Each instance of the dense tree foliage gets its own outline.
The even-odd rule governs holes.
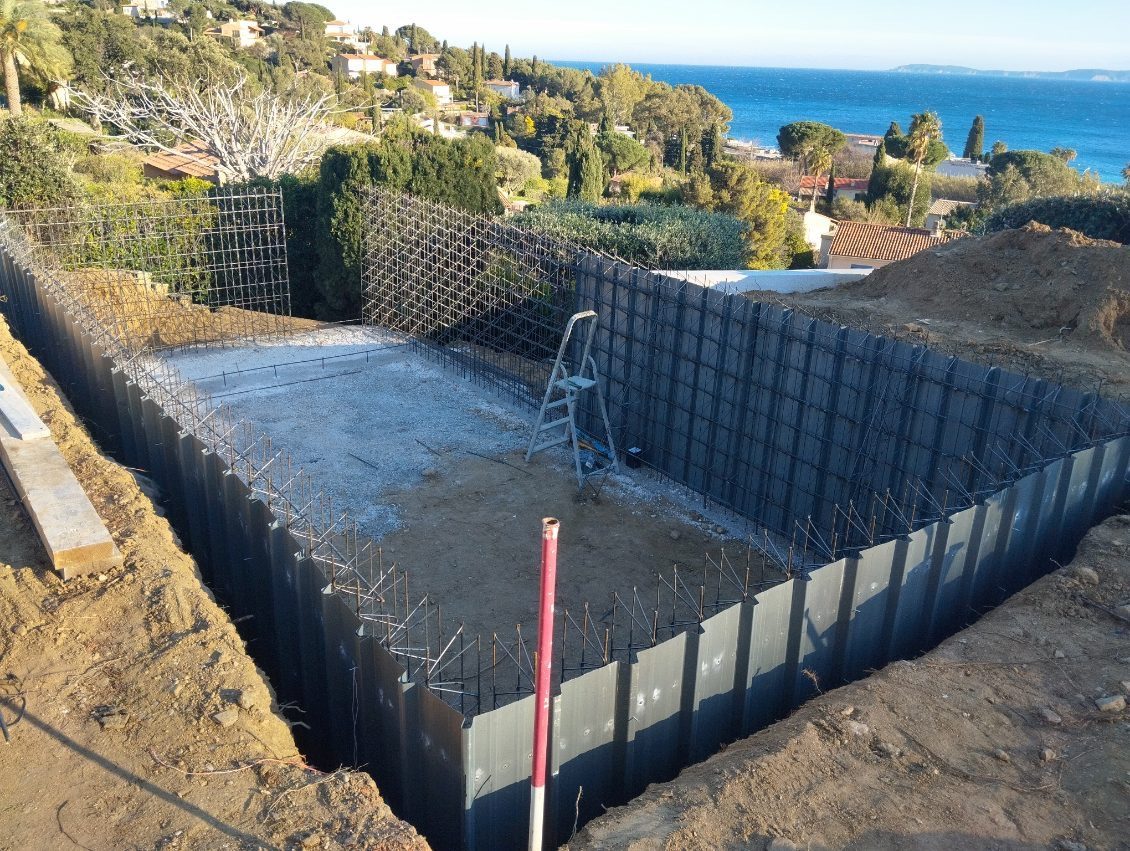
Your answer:
[[[1061,159],[1053,155],[1031,150],[1004,151],[993,153],[986,180],[978,189],[981,204],[988,210],[994,210],[1010,204],[1038,197],[1071,195],[1083,189],[1083,182],[1078,172],[1071,168]]]
[[[1110,240],[1130,245],[1130,193],[1123,190],[1106,192],[1091,196],[1051,197],[1036,198],[1006,206],[989,216],[984,223],[984,231],[990,232],[1019,227],[1033,221],[1055,228],[1069,228],[1080,232],[1091,238]]]
[[[541,172],[541,162],[536,156],[515,148],[503,147],[497,147],[495,153],[497,164],[497,174],[500,186],[509,193],[513,194],[519,192],[528,184],[540,176]]]
[[[540,205],[518,215],[513,222],[648,268],[687,269],[729,269],[745,267],[745,228],[742,222],[731,216],[683,207],[671,207],[651,204],[598,206],[568,200]]]
[[[0,186],[0,207],[15,208],[45,207],[62,205],[73,199],[78,192],[70,173],[68,159],[60,134],[49,125],[24,117],[11,117],[0,121]]]
[[[648,149],[628,135],[613,130],[599,133],[595,138],[595,144],[603,159],[604,167],[610,178],[615,178],[627,172],[646,167],[651,159]]]
[[[962,157],[974,162],[980,160],[983,154],[984,144],[984,120],[982,116],[978,115],[974,119],[967,137]]]
[[[11,114],[18,117],[22,114],[22,101],[20,89],[20,73],[21,69],[46,81],[63,78],[69,73],[71,59],[61,42],[60,31],[50,17],[42,0],[0,0],[0,68],[4,81],[8,108]]]
[[[746,228],[747,249],[742,267],[757,268],[787,268],[790,264],[793,252],[787,245],[789,197],[782,189],[764,181],[756,171],[747,164],[724,159],[707,172],[701,172],[695,175],[685,188],[683,198],[685,202],[705,210],[727,213],[742,221]]]
[[[353,319],[360,314],[361,189],[377,182],[478,213],[496,213],[502,211],[497,191],[495,151],[482,134],[455,141],[413,131],[402,124],[373,144],[332,147],[324,153],[317,175],[282,179],[287,221],[296,226],[287,234],[288,256],[292,253],[292,298],[295,312],[327,319]]]

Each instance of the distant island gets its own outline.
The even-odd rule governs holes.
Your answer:
[[[1089,69],[1075,69],[1064,71],[1016,71],[976,69],[962,66],[923,64],[907,64],[891,69],[895,72],[947,75],[964,75],[997,76],[1086,81],[1119,82],[1130,82],[1130,70]]]

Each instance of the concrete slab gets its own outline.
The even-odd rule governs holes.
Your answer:
[[[0,358],[0,427],[6,430],[13,437],[25,440],[50,437],[50,431],[37,416],[19,388],[5,363]]]
[[[0,357],[0,384],[5,390],[0,396],[0,461],[21,499],[56,570],[66,579],[120,565],[123,559],[102,521],[53,440],[48,429],[35,414],[4,361]]]

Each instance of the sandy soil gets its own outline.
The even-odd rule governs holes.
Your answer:
[[[0,742],[0,849],[243,848],[425,848],[413,829],[392,817],[368,774],[344,772],[324,774],[306,766],[265,680],[248,656],[234,625],[203,585],[194,564],[130,472],[102,456],[60,398],[53,383],[0,322],[0,349],[125,555],[124,567],[63,584],[50,569],[32,529],[6,481],[0,484],[0,711],[11,725],[11,743]]]
[[[669,576],[675,564],[701,584],[708,557],[717,563],[723,549],[744,566],[747,549],[744,524],[732,516],[706,509],[677,488],[638,471],[625,471],[596,484],[601,496],[579,499],[571,454],[564,446],[539,454],[526,464],[524,457],[535,414],[398,345],[402,341],[377,328],[331,328],[272,344],[177,353],[168,359],[181,373],[270,435],[274,448],[286,448],[340,509],[357,519],[363,533],[380,543],[384,555],[410,574],[411,587],[441,605],[445,623],[464,623],[467,636],[513,636],[515,624],[536,624],[540,518],[554,515],[562,524],[558,587],[559,606],[577,612],[588,601],[596,618],[611,616],[613,591],[629,597],[636,586],[642,598],[654,600],[659,573]],[[751,561],[750,584],[783,579],[758,556]],[[334,411],[332,416],[295,414]],[[713,572],[707,586],[718,586]]]
[[[643,796],[589,824],[567,847],[574,849],[826,849],[1124,849],[1130,847],[1130,720],[1126,711],[1102,711],[1097,701],[1130,691],[1130,517],[1115,517],[1090,532],[1073,563],[1029,587],[971,627],[915,661],[894,663],[870,678],[819,696],[782,722],[733,745],[700,765],[686,769],[674,782],[651,786]]]
[[[749,293],[748,298],[791,306],[818,318],[930,345],[935,349],[1029,373],[1088,390],[1098,388],[1109,397],[1130,394],[1130,248],[1113,243],[1091,240],[1074,232],[1031,225],[1026,228],[957,241],[880,269],[858,283],[803,294]]]

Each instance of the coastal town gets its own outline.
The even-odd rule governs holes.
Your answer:
[[[530,849],[1044,848],[1077,851],[1123,848],[1129,831],[1130,419],[1130,160],[1117,176],[1093,167],[1094,127],[1015,145],[990,91],[995,72],[913,62],[882,73],[915,79],[900,107],[843,119],[804,99],[759,139],[742,135],[732,91],[623,62],[552,61],[502,37],[456,44],[455,15],[420,6],[418,24],[297,0],[0,0],[0,813],[0,848]],[[1048,86],[1126,86],[1126,72],[1092,69],[999,77]],[[988,92],[944,124],[932,80],[973,77]]]

